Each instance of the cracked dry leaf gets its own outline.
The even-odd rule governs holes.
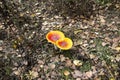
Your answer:
[[[67,69],[66,71],[65,69],[64,74],[66,76],[70,75],[70,73]]]

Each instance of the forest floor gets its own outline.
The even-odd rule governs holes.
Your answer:
[[[22,22],[24,22],[21,27],[18,27],[10,24],[8,28],[5,28],[4,24],[0,21],[0,80],[120,80],[120,5],[118,9],[117,5],[116,8],[100,10],[99,12],[100,13],[95,16],[91,16],[89,20],[83,17],[85,16],[81,16],[78,18],[70,18],[69,16],[65,18],[59,15],[49,14],[50,15],[39,13],[29,13],[25,14],[20,12],[20,16],[30,16],[31,18],[30,20],[36,21],[32,23],[29,23],[29,18]],[[58,30],[62,31],[65,35],[72,39],[73,43],[74,43],[72,48],[68,50],[63,50],[55,49],[53,44],[49,43],[46,39],[46,34],[52,30]],[[41,18],[42,15],[42,20]],[[36,17],[38,18],[33,18]]]

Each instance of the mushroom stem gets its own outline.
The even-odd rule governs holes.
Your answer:
[[[56,51],[58,49],[56,45],[54,43],[54,47]]]

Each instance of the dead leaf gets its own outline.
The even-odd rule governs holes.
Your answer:
[[[66,60],[66,64],[64,64],[68,67],[72,65],[72,64],[71,60],[67,59],[69,60]]]
[[[93,74],[92,75],[92,71],[89,71],[85,73],[88,78],[91,78]]]
[[[74,34],[77,34],[83,31],[81,30],[76,30],[75,29]]]
[[[49,66],[51,69],[54,69],[56,65],[54,63],[50,63]]]
[[[106,22],[103,16],[99,16],[100,20],[101,23],[105,23]]]
[[[67,69],[66,71],[65,69],[64,74],[66,76],[70,75],[70,73]]]
[[[65,61],[65,57],[62,55],[60,55],[60,58],[61,62]]]
[[[79,60],[74,60],[73,63],[77,66],[81,66],[83,63]]]
[[[31,75],[33,80],[35,78],[38,77],[38,72],[34,71],[29,71],[30,77]]]
[[[18,70],[16,70],[12,72],[16,75],[20,75],[20,71]]]
[[[4,26],[0,24],[0,31],[3,27]]]
[[[0,51],[4,50],[3,49],[3,47],[0,47]]]
[[[120,47],[116,47],[115,50],[120,51]]]
[[[108,44],[106,42],[102,42],[102,46],[106,46]]]
[[[81,78],[76,78],[76,80],[81,80]]]
[[[120,54],[119,54],[115,57],[116,61],[118,61],[119,63],[120,59]]]
[[[89,54],[90,58],[90,59],[94,59],[96,56],[93,54]]]
[[[81,40],[78,40],[74,41],[74,46],[81,45],[83,42]]]
[[[82,77],[82,72],[78,71],[80,70],[75,70],[72,74],[74,78]]]
[[[115,78],[111,78],[108,80],[115,80]]]

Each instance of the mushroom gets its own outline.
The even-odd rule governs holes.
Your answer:
[[[56,41],[60,40],[61,38],[61,40],[65,38],[64,34],[60,31],[50,31],[46,36],[46,40],[47,38],[48,42],[54,43],[52,44],[56,44]]]
[[[71,39],[66,37],[66,38],[58,40],[57,41],[56,43],[57,47],[63,50],[67,50],[71,48],[72,48],[73,43]]]

